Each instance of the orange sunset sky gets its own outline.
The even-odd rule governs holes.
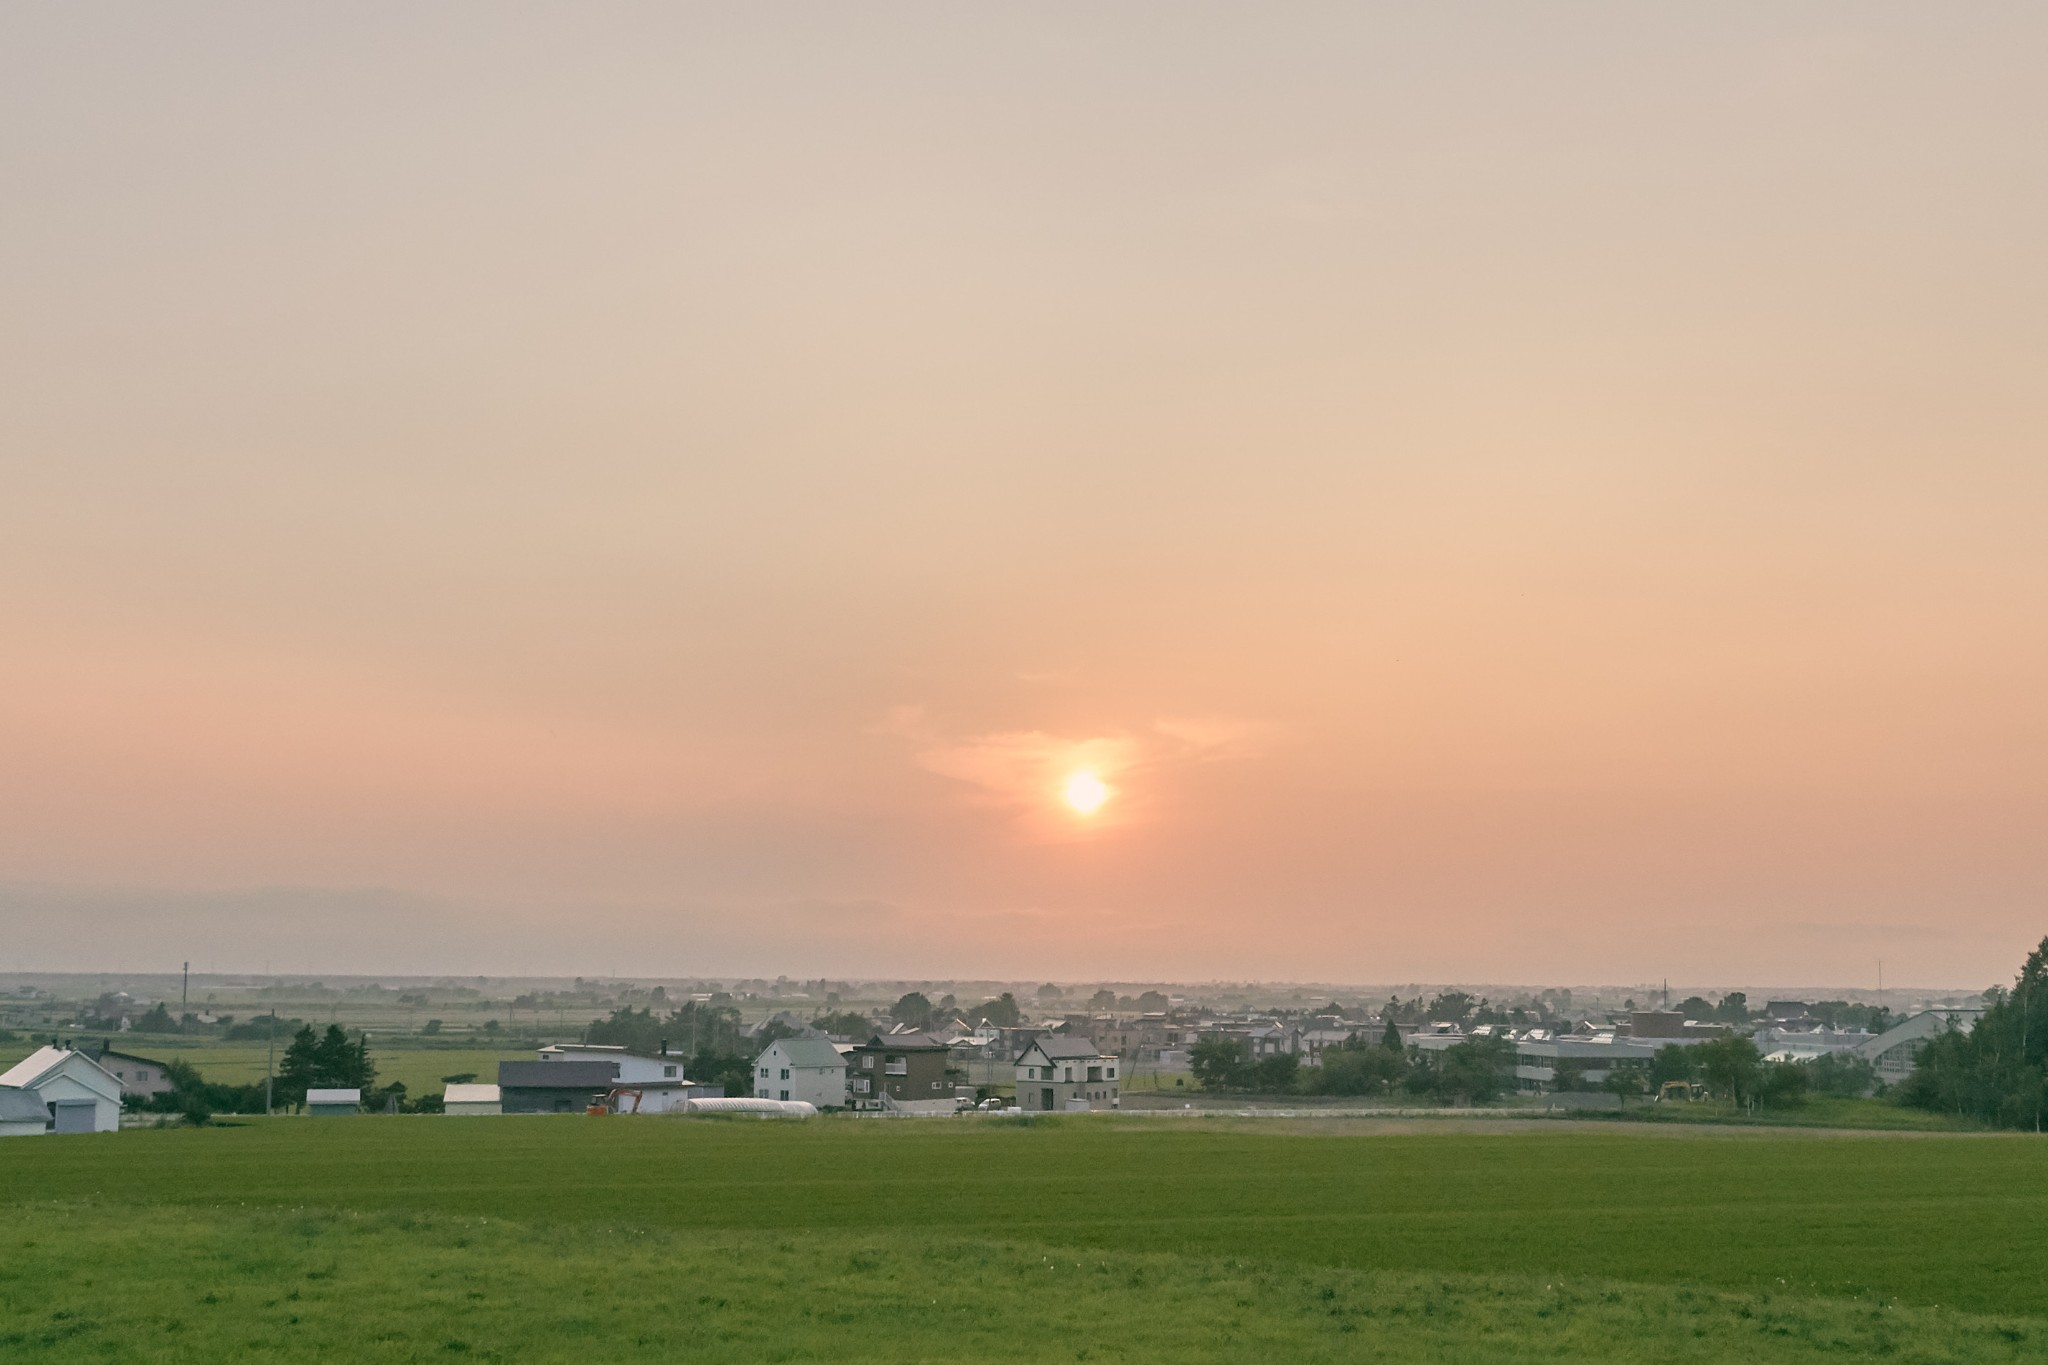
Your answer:
[[[1398,981],[1875,983],[1978,986],[2006,977],[2048,921],[2048,11],[2036,5],[391,5],[9,6],[0,25],[0,969],[229,969]]]

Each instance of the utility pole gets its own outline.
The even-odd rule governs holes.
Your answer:
[[[273,1098],[274,1052],[276,1021],[276,1006],[274,1002],[270,1012],[269,1035],[267,1050],[265,1091],[266,1101],[266,1117],[274,1114]]]
[[[181,990],[181,1022],[183,1014],[189,1010],[189,960],[183,963],[183,984]]]

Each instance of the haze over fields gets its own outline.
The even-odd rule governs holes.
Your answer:
[[[2043,932],[2048,816],[2048,139],[2039,6],[1286,6],[347,7],[195,6],[11,6],[0,28],[0,971],[216,965],[220,970],[1206,979],[1831,982],[1979,986],[2001,979]]]

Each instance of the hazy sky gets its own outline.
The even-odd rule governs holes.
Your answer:
[[[0,966],[844,974],[1792,982],[1987,985],[2048,927],[2048,19],[2040,5],[525,5],[7,5],[0,17]],[[1092,818],[1059,800],[1084,769],[1111,790]]]

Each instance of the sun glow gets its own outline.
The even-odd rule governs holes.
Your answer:
[[[1111,794],[1107,785],[1091,771],[1083,770],[1072,773],[1066,780],[1062,792],[1064,801],[1076,813],[1085,816],[1092,815],[1098,811]]]

